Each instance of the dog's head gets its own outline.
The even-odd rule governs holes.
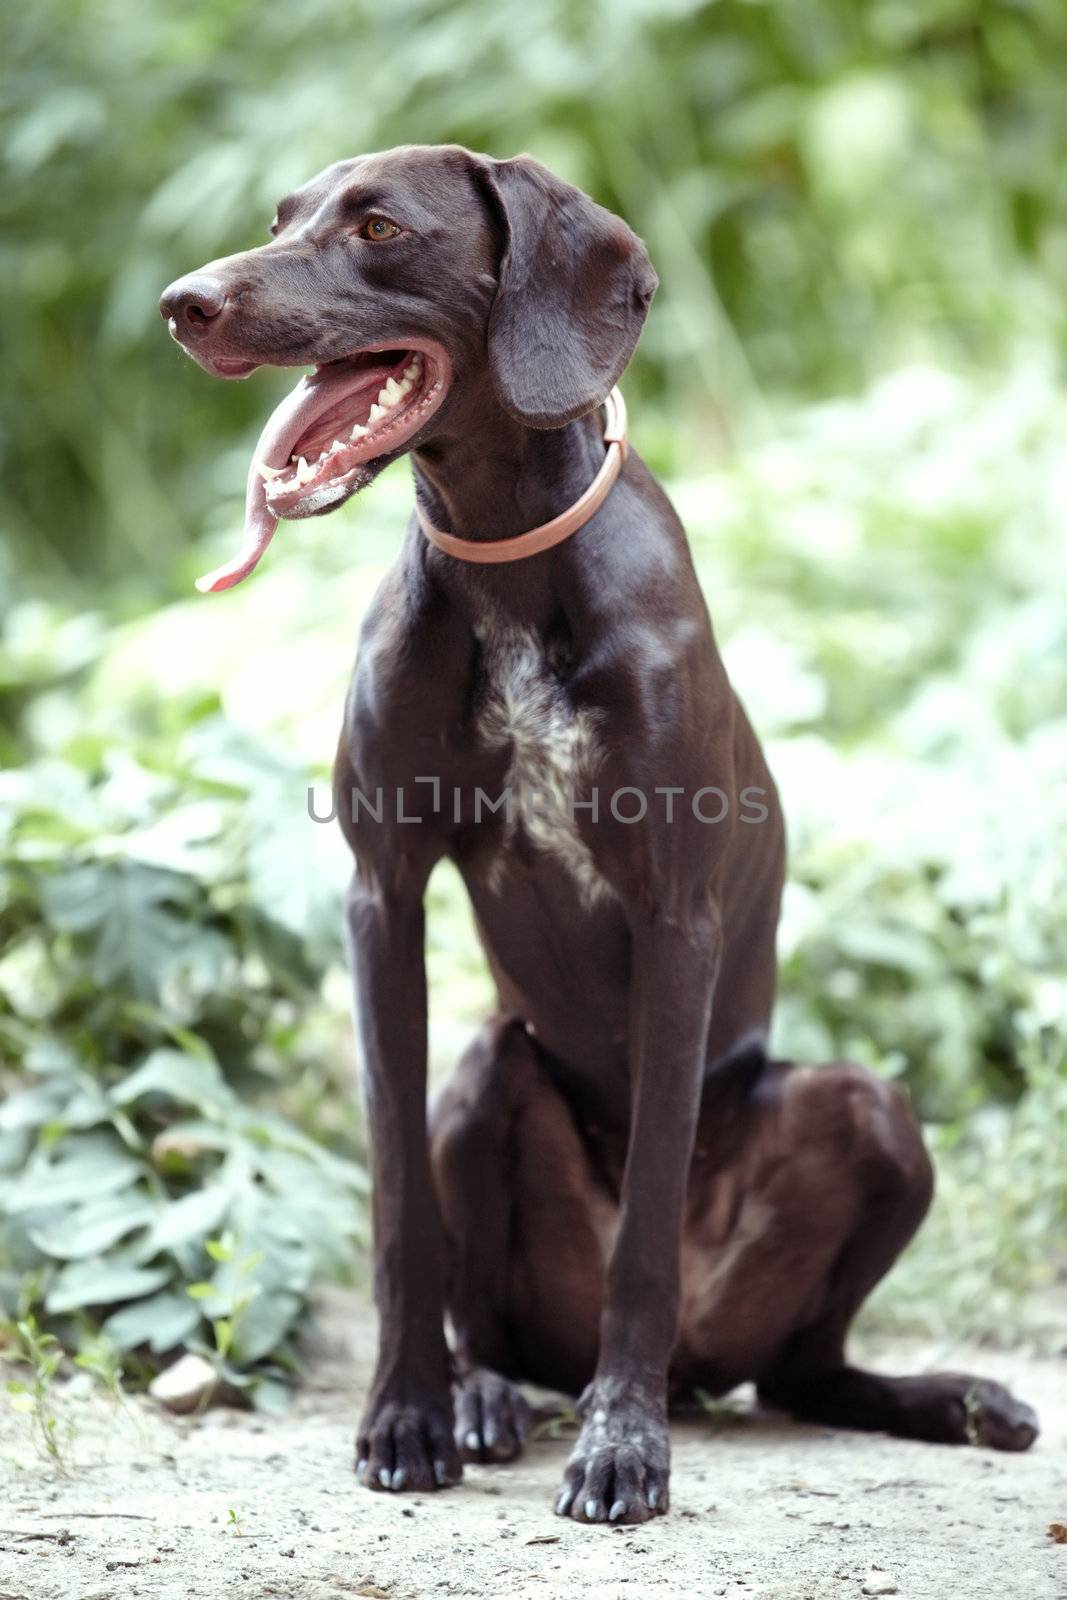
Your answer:
[[[172,335],[201,366],[218,377],[244,378],[261,365],[313,367],[271,416],[257,445],[247,484],[244,544],[238,558],[197,585],[220,590],[241,581],[259,561],[279,520],[329,512],[366,484],[390,461],[479,412],[472,402],[489,389],[509,416],[534,429],[557,429],[601,404],[632,355],[657,280],[642,243],[621,220],[526,156],[498,162],[455,146],[409,147],[336,163],[279,203],[269,244],[212,262],[169,286],[159,303]]]

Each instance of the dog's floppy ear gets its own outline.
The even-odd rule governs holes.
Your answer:
[[[497,290],[488,325],[488,355],[493,385],[502,404],[513,417],[532,428],[553,430],[602,404],[630,360],[658,280],[641,239],[618,217],[526,155],[511,160],[486,162],[481,172],[504,235]]]

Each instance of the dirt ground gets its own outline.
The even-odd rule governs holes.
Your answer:
[[[1043,1436],[1026,1456],[932,1446],[803,1426],[746,1405],[675,1425],[671,1515],[641,1528],[582,1527],[553,1517],[550,1508],[568,1446],[566,1438],[539,1438],[512,1468],[468,1468],[463,1486],[437,1495],[391,1496],[357,1489],[350,1470],[355,1416],[373,1348],[373,1316],[355,1296],[330,1295],[308,1353],[307,1384],[288,1416],[278,1422],[223,1408],[189,1419],[170,1419],[140,1400],[122,1412],[101,1397],[63,1401],[76,1426],[71,1475],[57,1478],[33,1453],[25,1417],[0,1405],[0,1600],[266,1600],[341,1600],[354,1596],[590,1597],[625,1600],[662,1596],[850,1600],[868,1593],[897,1594],[905,1600],[1041,1600],[1067,1597],[1067,1548],[1047,1537],[1049,1522],[1067,1522],[1067,1383],[1062,1366],[1018,1356],[901,1346],[876,1352],[879,1366],[904,1370],[966,1363],[1015,1387],[1042,1415]]]

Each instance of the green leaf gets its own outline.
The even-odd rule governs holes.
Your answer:
[[[119,1350],[124,1351],[146,1344],[156,1354],[161,1354],[180,1345],[192,1335],[201,1321],[200,1310],[181,1289],[169,1288],[111,1314],[103,1324],[101,1331]]]
[[[213,1060],[162,1047],[149,1055],[141,1066],[115,1087],[111,1095],[116,1104],[128,1106],[145,1095],[152,1094],[163,1096],[179,1104],[193,1107],[205,1114],[215,1113],[233,1104],[234,1096]]]
[[[136,1266],[124,1261],[108,1261],[104,1257],[71,1263],[59,1271],[52,1280],[46,1293],[44,1304],[47,1312],[52,1315],[139,1298],[159,1289],[169,1280],[170,1268],[151,1268]]]
[[[301,1295],[285,1290],[263,1289],[247,1307],[236,1316],[232,1358],[242,1365],[251,1365],[275,1351],[285,1336],[294,1326],[300,1313],[302,1302]]]
[[[39,936],[30,935],[11,945],[0,960],[0,997],[6,1001],[14,1013],[29,1022],[40,1023],[53,1016],[64,999],[62,985],[46,940]]]
[[[199,799],[173,805],[141,827],[122,836],[124,849],[140,861],[156,868],[195,875],[200,881],[209,882],[222,875],[226,864],[224,850],[217,843],[230,821],[231,809],[215,799]]]
[[[142,1191],[126,1189],[119,1192],[92,1199],[29,1231],[29,1237],[44,1254],[59,1259],[72,1260],[98,1255],[135,1230],[153,1222],[159,1211],[159,1202]]]
[[[80,865],[60,873],[44,884],[44,906],[53,927],[89,940],[91,977],[100,985],[122,984],[140,999],[156,999],[169,976],[192,959],[198,939],[215,938],[192,922],[190,915],[199,891],[191,879],[123,859]]]
[[[36,1038],[26,1051],[22,1063],[28,1071],[36,1075],[45,1076],[53,1074],[77,1075],[81,1064],[77,1051],[64,1039],[55,1033]]]
[[[0,1131],[37,1127],[54,1119],[68,1101],[72,1088],[68,1082],[48,1080],[44,1083],[13,1091],[0,1108]]]
[[[262,908],[265,915],[298,938],[304,947],[322,952],[335,942],[339,910],[331,867],[335,847],[328,828],[316,825],[308,818],[305,784],[295,772],[279,784],[257,788],[250,806],[251,838],[248,853],[248,888],[251,899]]]
[[[128,1152],[115,1135],[94,1132],[67,1136],[62,1140],[54,1155],[38,1151],[31,1160],[24,1174],[12,1184],[3,1197],[2,1209],[12,1214],[68,1204],[91,1194],[98,1198],[130,1186],[144,1171],[142,1162]]]
[[[191,1242],[204,1242],[210,1254],[211,1242],[207,1237],[222,1224],[231,1203],[231,1194],[226,1188],[215,1185],[188,1194],[172,1202],[160,1211],[140,1247],[139,1253],[144,1261],[162,1250],[174,1250]]]
[[[280,1417],[285,1415],[289,1409],[293,1394],[292,1387],[279,1379],[264,1377],[257,1380],[251,1390],[251,1398],[254,1409],[258,1412],[271,1417]]]

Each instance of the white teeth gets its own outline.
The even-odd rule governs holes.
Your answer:
[[[402,395],[402,389],[395,377],[390,377],[385,387],[385,392],[388,398],[389,403],[395,405]]]
[[[404,379],[413,382],[418,374],[420,366],[420,361],[416,356],[404,371],[403,375]]]
[[[255,465],[256,470],[265,481],[270,481],[282,475],[285,470],[282,468],[272,467],[260,462],[256,462]]]
[[[352,427],[350,435],[350,440],[356,440],[364,436],[368,432],[367,427],[357,424]]]
[[[330,447],[329,454],[334,454],[344,449],[345,445],[343,441],[339,439],[335,439]]]
[[[302,455],[298,460],[297,480],[299,485],[304,485],[310,481],[314,476],[314,468],[310,467],[305,459]]]
[[[377,420],[382,416],[386,414],[387,407],[377,403],[371,406],[367,421],[372,423]]]

